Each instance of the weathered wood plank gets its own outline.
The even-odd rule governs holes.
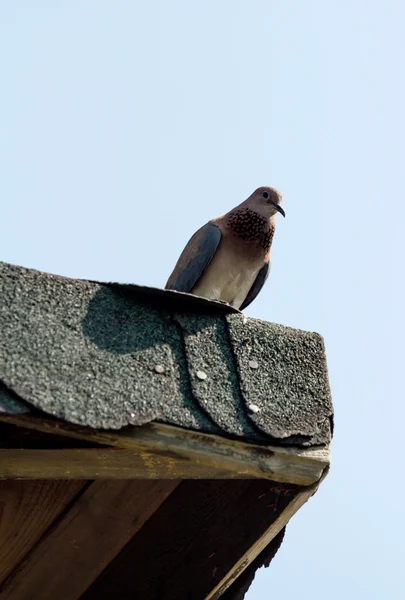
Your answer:
[[[109,600],[114,597],[123,600],[143,599],[152,600],[202,600],[217,584],[221,582],[232,567],[267,530],[271,524],[285,509],[302,488],[295,486],[275,483],[267,480],[230,480],[226,481],[184,481],[104,571],[80,600]]]
[[[182,457],[149,453],[142,451],[114,448],[68,448],[66,449],[0,449],[0,479],[71,479],[76,480],[105,479],[233,479],[253,478],[250,474],[239,473],[234,470],[227,470],[226,467],[201,465],[188,461]]]
[[[20,415],[6,417],[0,415],[0,420],[49,433],[58,433],[59,435],[91,441],[102,444],[168,457],[174,460],[184,460],[197,466],[204,472],[204,467],[217,471],[235,472],[237,477],[264,478],[279,482],[292,483],[299,485],[310,485],[319,480],[325,467],[329,465],[329,449],[324,447],[307,449],[290,447],[265,446],[246,443],[209,434],[204,434],[171,426],[156,423],[138,427],[130,427],[117,431],[94,430],[73,425],[63,421]]]
[[[76,496],[85,485],[85,481],[0,481],[0,585],[31,549],[50,525]]]
[[[6,582],[0,593],[1,600],[31,600],[36,597],[45,600],[77,600],[88,587],[174,490],[179,482],[175,481],[98,481],[93,483],[63,517],[29,554],[17,570]]]
[[[249,589],[255,577],[257,570],[263,567],[268,567],[280,549],[286,532],[286,527],[284,527],[256,558],[250,564],[238,577],[221,596],[221,600],[244,600]]]
[[[225,576],[204,599],[206,600],[218,600],[229,587],[252,562],[277,535],[294,515],[309,499],[315,492],[318,486],[317,485],[306,488],[294,497],[282,513],[273,521],[269,527],[241,557],[232,567]]]

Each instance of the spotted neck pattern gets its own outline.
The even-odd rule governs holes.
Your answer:
[[[231,212],[227,219],[227,225],[234,234],[242,240],[254,243],[259,246],[264,250],[268,250],[270,248],[274,234],[274,227],[270,225],[267,219],[246,207]]]

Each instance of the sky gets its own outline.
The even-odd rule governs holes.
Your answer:
[[[263,600],[276,597],[318,600],[399,598],[404,592],[403,573],[404,411],[404,242],[404,4],[398,0],[245,0],[160,0],[16,1],[0,1],[0,201],[1,211],[0,260],[74,278],[128,282],[163,287],[185,243],[198,227],[243,201],[257,187],[270,184],[283,192],[286,220],[278,219],[272,254],[272,273],[263,291],[245,312],[249,316],[323,334],[325,342],[336,417],[331,472],[316,495],[295,515],[287,528],[286,540],[269,568],[258,572],[246,600]]]

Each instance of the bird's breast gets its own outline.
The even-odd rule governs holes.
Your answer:
[[[261,252],[256,255],[249,252],[244,252],[243,244],[235,244],[235,240],[225,238],[221,242],[219,247],[213,259],[192,291],[193,294],[212,299],[225,301],[236,308],[240,308],[255,280],[260,269],[263,265],[263,256]]]

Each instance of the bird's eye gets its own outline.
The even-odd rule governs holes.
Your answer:
[[[265,192],[262,193],[262,197],[265,199],[268,199],[269,197],[269,193],[265,191]]]

